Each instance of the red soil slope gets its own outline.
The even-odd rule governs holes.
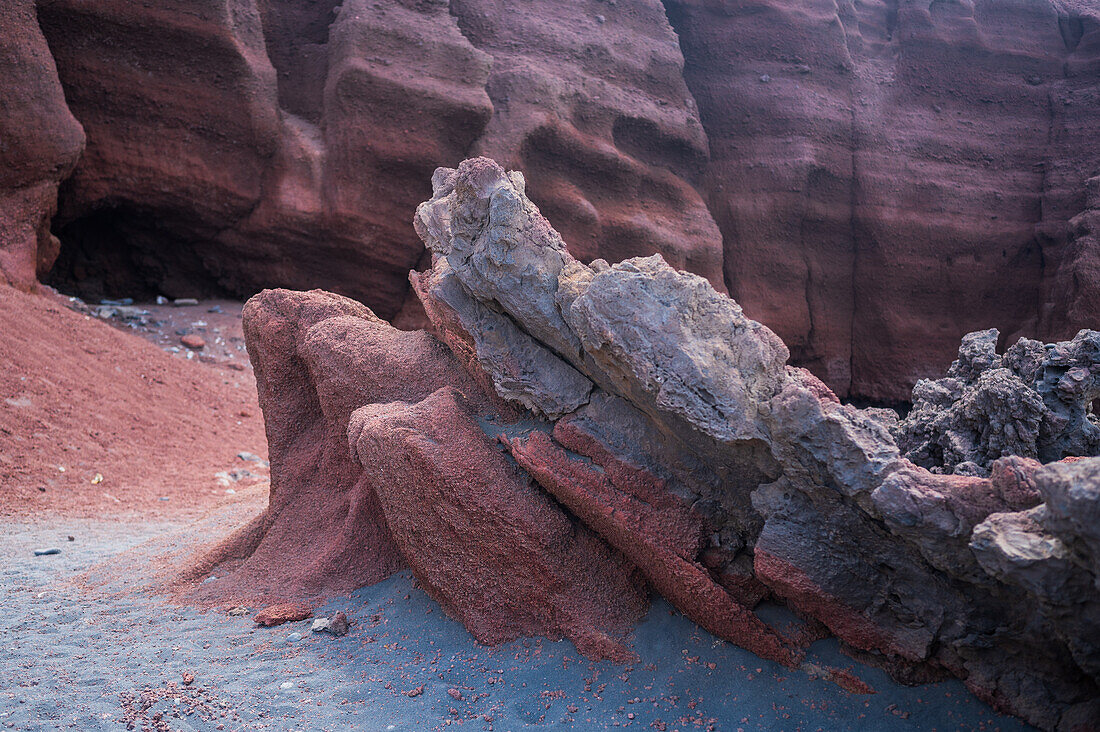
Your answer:
[[[252,374],[174,357],[150,343],[72,311],[51,297],[26,294],[0,285],[0,473],[0,518],[57,511],[73,517],[112,514],[172,515],[209,506],[227,490],[215,473],[256,467],[237,458],[239,450],[266,456],[266,445]],[[98,473],[103,482],[92,483]]]

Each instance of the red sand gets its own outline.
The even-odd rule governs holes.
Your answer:
[[[266,441],[252,373],[175,357],[148,342],[68,309],[53,295],[27,295],[8,287],[0,287],[0,478],[0,517],[26,516],[48,512],[70,516],[139,515],[151,518],[210,508],[227,490],[215,473],[236,469],[256,470],[255,464],[241,461],[236,454],[244,450],[266,458]]]

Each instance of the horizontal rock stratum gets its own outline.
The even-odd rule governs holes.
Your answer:
[[[288,597],[354,588],[408,566],[431,595],[481,641],[495,643],[527,633],[569,638],[590,658],[630,659],[628,629],[646,610],[646,587],[654,589],[709,632],[790,667],[799,664],[803,649],[752,612],[761,598],[771,596],[838,637],[848,651],[908,679],[955,675],[984,700],[1047,730],[1083,730],[1100,717],[1100,458],[1070,457],[1086,440],[1044,437],[1042,459],[991,453],[999,443],[989,429],[1016,430],[1015,401],[1000,403],[997,389],[979,390],[977,372],[1019,362],[993,352],[980,333],[966,341],[952,372],[963,407],[911,424],[844,404],[809,371],[790,366],[784,342],[702,278],[670,267],[660,256],[581,264],[526,195],[524,177],[479,157],[434,173],[432,198],[418,207],[415,226],[433,256],[431,269],[411,276],[433,332],[400,332],[356,302],[325,292],[264,291],[245,307],[245,329],[270,441],[272,495],[267,512],[216,552],[233,583]],[[921,467],[902,457],[890,430],[937,441],[974,403],[997,415],[979,441],[989,477]],[[1088,332],[1033,361],[1028,383],[1058,385],[1058,368],[1075,384],[1100,362],[1088,359]]]

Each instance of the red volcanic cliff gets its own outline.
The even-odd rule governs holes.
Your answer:
[[[793,360],[811,368],[838,392],[877,398],[905,398],[906,386],[945,367],[961,334],[994,325],[1010,336],[1069,337],[1096,322],[1094,228],[1096,183],[1100,162],[1094,131],[1100,121],[1100,7],[1087,2],[999,2],[988,0],[782,3],[766,0],[726,3],[667,0],[687,60],[685,77],[697,100],[712,152],[703,188],[724,238],[726,279],[731,293],[751,314],[774,329],[791,348]]]
[[[1009,337],[1063,338],[1094,322],[1100,307],[1095,246],[1100,213],[1100,9],[1086,0],[810,2],[665,0],[506,3],[501,0],[202,0],[139,6],[122,1],[21,0],[4,8],[0,114],[0,270],[6,280],[30,287],[34,268],[52,284],[89,297],[252,293],[265,286],[322,287],[362,300],[381,316],[409,325],[423,321],[405,273],[427,261],[409,222],[434,168],[482,154],[528,174],[531,195],[582,262],[661,253],[673,265],[701,274],[785,339],[794,362],[809,367],[841,395],[905,400],[914,380],[945,369],[962,334],[994,326]]]

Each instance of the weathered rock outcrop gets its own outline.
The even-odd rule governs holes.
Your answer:
[[[249,339],[272,445],[273,506],[251,538],[277,552],[280,532],[301,537],[317,532],[381,575],[403,558],[432,595],[479,638],[490,643],[525,632],[568,636],[590,657],[627,657],[616,634],[644,609],[644,582],[709,631],[786,666],[798,665],[802,650],[752,611],[769,594],[835,634],[849,651],[910,679],[953,673],[984,699],[1045,729],[1083,729],[1100,716],[1097,658],[1100,458],[1044,464],[1024,456],[993,460],[989,477],[936,474],[903,458],[882,413],[845,405],[810,372],[788,365],[784,343],[700,277],[674,269],[657,256],[586,265],[577,260],[524,193],[524,178],[480,157],[435,173],[433,198],[417,210],[416,227],[433,256],[432,268],[411,277],[439,340],[424,333],[400,333],[348,301],[321,293],[264,292],[248,305]],[[1037,353],[1027,346],[1000,357],[978,336],[967,340],[952,378],[976,380],[999,368],[1047,385],[1052,399],[1064,394],[1053,372],[1084,368],[1090,336]],[[350,500],[362,513],[340,516],[340,527],[360,520],[379,541],[374,554],[355,553],[348,538],[286,508],[303,499],[330,511]],[[317,455],[332,455],[340,470],[315,468]]]

